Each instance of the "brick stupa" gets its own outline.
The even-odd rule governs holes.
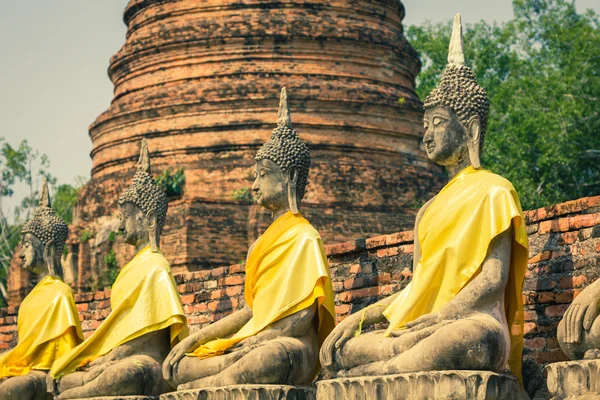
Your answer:
[[[293,125],[312,152],[312,165],[308,186],[301,210],[320,232],[326,244],[411,229],[418,206],[440,188],[443,178],[439,168],[430,163],[420,147],[422,136],[422,105],[414,89],[421,62],[403,34],[404,5],[398,0],[277,1],[239,0],[131,0],[124,11],[124,20],[128,27],[126,42],[110,62],[108,73],[115,87],[112,105],[90,126],[93,165],[91,181],[80,194],[70,248],[70,262],[79,265],[78,287],[86,286],[91,274],[100,274],[105,262],[106,247],[99,245],[97,219],[115,215],[118,192],[131,180],[139,152],[140,139],[147,138],[155,176],[162,170],[183,167],[187,178],[182,197],[171,200],[162,246],[175,271],[205,269],[243,261],[249,245],[269,223],[267,215],[251,202],[238,197],[252,185],[253,157],[275,127],[280,87],[287,86]],[[82,244],[81,237],[85,231],[91,232],[92,239]],[[122,246],[114,246],[120,262]]]

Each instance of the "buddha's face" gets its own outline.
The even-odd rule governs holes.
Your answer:
[[[287,176],[275,162],[267,159],[264,159],[257,162],[255,172],[254,170],[255,180],[252,187],[257,204],[272,211],[278,211],[288,207],[288,203]]]
[[[428,157],[437,164],[447,166],[455,165],[468,156],[466,130],[454,112],[450,108],[443,106],[438,106],[425,110],[424,119],[424,125],[425,133],[423,139]]]
[[[41,241],[34,235],[29,232],[22,237],[21,244],[21,249],[19,257],[21,259],[23,268],[38,274],[42,272],[44,268],[44,262],[43,255],[44,247]]]
[[[126,243],[136,246],[144,242],[148,242],[148,231],[147,227],[148,225],[146,216],[139,206],[131,202],[126,202],[119,206],[119,216],[120,222],[119,227],[119,231],[123,236]]]

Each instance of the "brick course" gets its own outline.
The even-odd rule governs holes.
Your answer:
[[[589,284],[598,279],[600,259],[600,196],[586,198],[525,212],[530,246],[529,264],[525,280],[523,295],[525,311],[525,333],[524,370],[526,385],[535,383],[526,381],[540,371],[541,366],[551,362],[566,360],[556,341],[556,327],[571,301]],[[405,287],[412,277],[413,232],[407,231],[326,246],[336,300],[336,311],[338,321],[372,303]],[[182,302],[192,331],[228,315],[243,304],[244,265],[236,265],[176,275],[175,279],[182,297]],[[110,290],[76,294],[76,301],[85,335],[89,336],[109,313]],[[16,319],[17,307],[0,308],[0,350],[16,345]]]

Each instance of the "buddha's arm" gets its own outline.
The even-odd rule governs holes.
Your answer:
[[[172,379],[172,368],[177,363],[188,353],[193,351],[201,345],[218,338],[224,338],[235,333],[245,325],[252,318],[252,311],[246,307],[192,334],[175,346],[171,351],[163,364],[163,375],[166,380]]]
[[[445,306],[440,311],[440,315],[442,319],[455,319],[460,318],[468,314],[472,311],[489,311],[499,299],[503,296],[508,279],[509,273],[513,230],[512,226],[492,240],[487,255],[482,264],[480,273],[469,283]]]

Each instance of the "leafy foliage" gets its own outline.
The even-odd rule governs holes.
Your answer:
[[[80,242],[83,243],[87,242],[92,236],[91,232],[88,230],[84,230],[80,236]]]
[[[58,185],[53,195],[52,201],[52,205],[56,212],[60,217],[64,219],[67,224],[71,224],[73,217],[73,208],[77,201],[77,195],[80,189],[80,188],[67,184]]]
[[[117,262],[115,250],[111,248],[109,252],[104,256],[104,261],[107,267],[105,275],[105,281],[106,286],[112,286],[116,279],[119,273],[119,267]]]
[[[251,202],[253,201],[253,197],[250,189],[246,188],[242,188],[240,189],[234,190],[232,196],[234,200],[239,201],[247,202]]]
[[[155,179],[158,185],[162,187],[168,197],[177,196],[181,196],[183,193],[183,188],[186,180],[185,175],[183,168],[180,168],[175,171],[169,170],[163,170],[161,174]]]
[[[479,82],[489,93],[491,104],[490,117],[483,160],[485,166],[510,180],[518,191],[524,208],[529,209],[596,194],[600,191],[600,25],[598,15],[591,10],[579,14],[572,3],[561,0],[514,0],[515,19],[500,25],[481,22],[467,26],[465,30],[466,61],[472,68]],[[448,45],[451,33],[451,22],[408,27],[407,35],[423,61],[423,69],[417,81],[417,91],[422,100],[435,87],[447,62]]]

